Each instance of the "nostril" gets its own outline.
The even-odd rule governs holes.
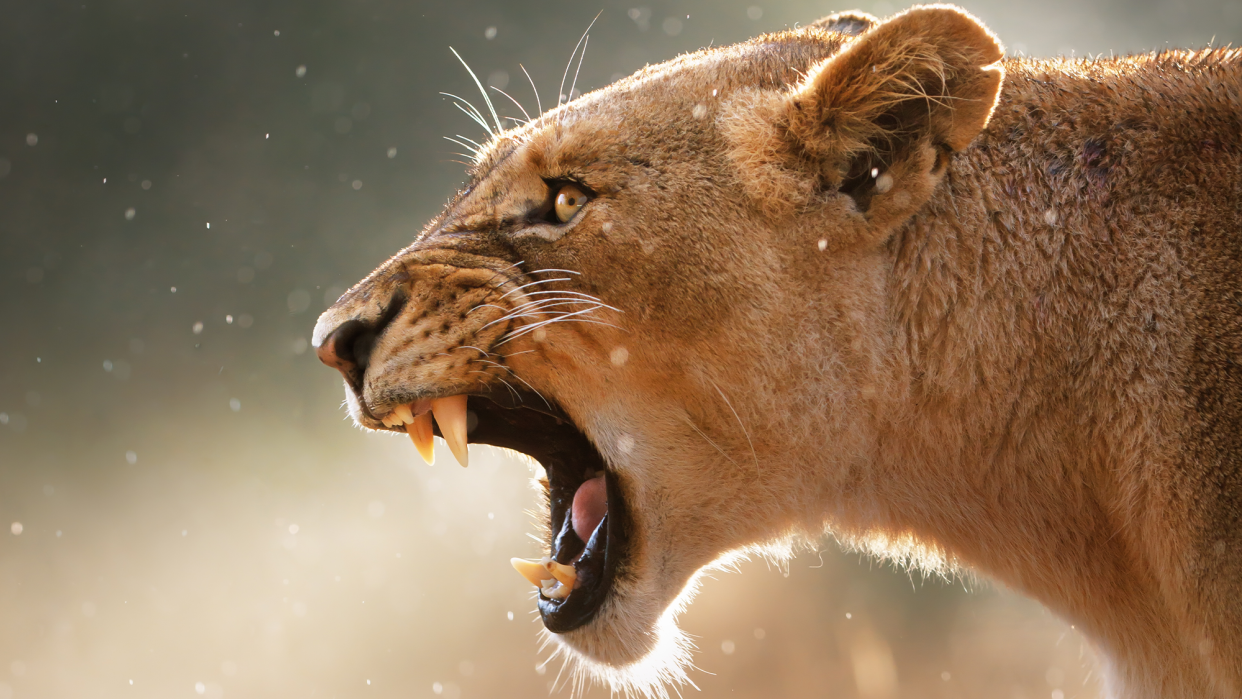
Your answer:
[[[352,342],[348,346],[351,354],[350,360],[359,370],[365,372],[369,364],[370,358],[378,336],[376,332],[368,330],[364,330],[356,335]]]
[[[319,359],[327,366],[338,369],[349,384],[356,389],[360,388],[362,377],[369,365],[378,339],[385,329],[399,313],[406,301],[404,294],[398,293],[379,316],[370,321],[354,319],[343,322],[324,339],[317,351]]]
[[[325,338],[318,350],[318,357],[325,365],[339,370],[353,384],[356,377],[350,375],[360,369],[365,370],[365,364],[360,366],[358,360],[360,345],[359,340],[369,335],[371,339],[365,343],[367,352],[361,355],[369,360],[369,350],[374,344],[375,333],[369,330],[366,324],[358,320],[350,320],[340,325]]]

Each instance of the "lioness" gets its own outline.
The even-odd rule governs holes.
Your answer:
[[[1238,697],[1242,691],[1242,61],[1235,50],[1180,51],[1106,60],[1013,60],[979,21],[953,7],[927,5],[881,21],[856,12],[656,65],[495,136],[479,150],[470,182],[414,242],[357,284],[320,317],[313,336],[321,360],[344,374],[349,411],[363,428],[408,432],[425,456],[438,433],[465,466],[468,441],[515,449],[542,464],[550,513],[545,560],[514,563],[537,586],[543,623],[567,653],[618,684],[653,651],[678,639],[670,620],[699,570],[730,553],[830,532],[875,551],[913,555],[928,565],[970,568],[1038,599],[1077,625],[1106,657],[1106,691],[1116,697]],[[638,679],[655,681],[679,672],[668,664]]]

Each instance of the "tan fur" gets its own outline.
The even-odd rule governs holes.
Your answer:
[[[856,14],[677,58],[585,96],[487,144],[468,186],[417,240],[348,292],[320,321],[317,339],[346,320],[376,318],[399,290],[412,300],[376,345],[361,397],[380,416],[403,390],[431,396],[482,390],[517,379],[560,404],[615,469],[633,514],[634,545],[608,602],[591,624],[555,639],[615,683],[677,680],[679,660],[643,665],[659,643],[678,645],[669,607],[685,602],[697,572],[732,552],[831,532],[882,552],[905,552],[978,571],[1043,602],[1083,630],[1102,650],[1109,693],[1119,697],[1238,697],[1242,691],[1242,404],[1242,61],[1236,51],[1177,52],[1104,60],[1003,60],[998,41],[972,17],[951,7],[915,8],[881,23]],[[609,307],[498,344],[506,333],[541,317],[486,324],[534,297],[516,289],[543,269],[573,270],[553,287],[594,295]],[[598,195],[567,227],[521,223],[554,178],[578,178]],[[351,396],[351,412],[366,427],[379,428]]]

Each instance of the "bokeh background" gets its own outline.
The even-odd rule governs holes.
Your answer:
[[[732,42],[853,7],[808,0],[638,0],[646,5],[502,0],[410,1],[6,0],[0,4],[0,528],[0,698],[547,697],[559,669],[540,665],[530,587],[509,569],[509,556],[537,554],[528,512],[536,504],[525,465],[479,452],[465,472],[444,452],[434,468],[423,465],[407,440],[362,434],[345,421],[339,380],[307,350],[313,320],[343,289],[414,237],[464,178],[457,147],[441,137],[482,135],[439,91],[476,97],[472,81],[449,50],[454,46],[482,78],[535,108],[524,64],[548,106],[576,41],[598,12],[577,86],[589,91],[636,69],[712,43]],[[783,570],[758,560],[712,578],[681,621],[699,645],[693,679],[706,697],[1094,697],[1099,690],[1088,647],[1073,630],[1032,603],[986,585],[930,579],[843,552],[825,539],[822,553],[801,555]],[[968,4],[1017,54],[1081,56],[1235,42],[1242,36],[1242,1],[1187,0],[1019,3],[982,0]],[[864,0],[861,8],[884,16],[902,5]],[[519,113],[501,97],[501,113]]]

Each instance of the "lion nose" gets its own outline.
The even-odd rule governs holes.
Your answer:
[[[322,363],[341,372],[344,377],[353,384],[361,373],[365,373],[376,340],[379,334],[379,328],[360,320],[348,320],[329,332],[317,349],[317,355]]]
[[[322,363],[339,371],[353,388],[358,388],[370,362],[377,340],[399,312],[405,302],[404,296],[398,293],[385,308],[374,310],[372,317],[356,317],[340,321],[338,313],[348,312],[348,308],[335,306],[324,313],[315,329],[313,342],[318,357]]]

